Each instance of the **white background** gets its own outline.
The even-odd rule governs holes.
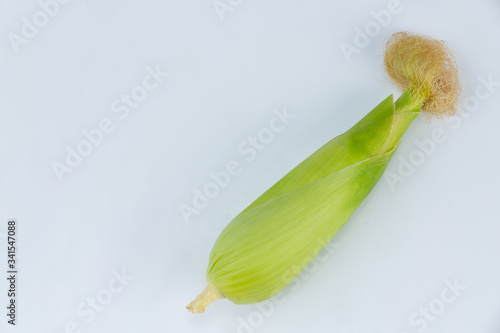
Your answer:
[[[479,78],[500,82],[500,2],[491,0],[401,1],[397,11],[381,27],[372,16],[389,7],[388,0],[328,1],[324,0],[238,1],[220,17],[210,1],[69,0],[35,35],[13,48],[11,32],[21,36],[25,16],[31,21],[42,9],[36,0],[2,0],[0,6],[0,268],[6,270],[6,223],[14,217],[18,222],[19,292],[17,326],[6,325],[7,283],[0,273],[0,331],[29,333],[94,332],[284,332],[393,333],[414,332],[495,333],[500,331],[500,275],[499,160],[500,86],[488,91]],[[324,143],[349,128],[389,94],[400,95],[382,73],[382,45],[390,34],[404,29],[446,40],[455,53],[463,85],[462,101],[470,106],[451,122],[415,120],[387,171],[397,175],[405,159],[425,157],[395,185],[384,178],[333,241],[324,261],[316,262],[279,304],[235,305],[228,300],[216,301],[201,315],[192,315],[184,308],[204,287],[208,255],[220,231],[230,220],[277,180]],[[235,159],[242,171],[188,222],[179,211],[180,204],[191,205],[196,190],[211,182],[210,173],[222,170]],[[54,162],[65,164],[67,145],[73,149],[85,138],[81,131],[94,129],[107,117],[115,128],[60,182],[53,168]],[[112,110],[111,103],[141,84],[149,66],[170,73],[124,120]],[[270,125],[274,109],[285,108],[296,117],[249,162],[237,147]],[[356,29],[375,27],[369,40],[348,58],[341,51],[342,43],[355,44]],[[443,129],[446,138],[424,156],[417,143],[431,138],[434,129]],[[452,296],[446,281],[466,286],[449,304],[439,299]],[[124,271],[130,279],[120,285],[113,276]],[[431,306],[432,319],[424,319],[418,312]],[[98,299],[99,312],[90,307],[93,298]]]

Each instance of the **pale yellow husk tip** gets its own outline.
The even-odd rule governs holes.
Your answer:
[[[192,313],[204,313],[207,306],[216,300],[225,298],[225,296],[217,289],[213,283],[208,283],[206,287],[201,294],[196,297],[186,308],[186,309]]]
[[[385,70],[395,85],[403,91],[408,89],[416,102],[424,105],[422,109],[429,115],[439,117],[452,115],[456,112],[458,100],[461,92],[461,87],[456,62],[453,55],[446,42],[429,37],[407,32],[399,32],[390,36],[385,46],[384,59]]]

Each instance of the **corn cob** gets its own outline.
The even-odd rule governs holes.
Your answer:
[[[402,137],[412,122],[421,112],[422,107],[431,115],[453,114],[460,91],[460,87],[455,62],[445,43],[426,37],[404,33],[397,33],[390,38],[386,46],[384,62],[387,73],[404,91],[395,103],[391,94],[349,130],[328,142],[292,170],[231,221],[218,238],[210,254],[208,267],[206,272],[207,288],[186,308],[193,313],[202,313],[215,299],[226,298],[237,304],[261,302],[273,296],[291,282],[298,272],[291,269],[299,266],[299,273],[318,253],[323,246],[318,246],[318,239],[331,239],[342,227],[378,182],[401,141]]]

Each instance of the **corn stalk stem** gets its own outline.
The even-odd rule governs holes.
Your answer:
[[[214,284],[209,282],[206,287],[201,294],[196,297],[186,308],[192,313],[204,313],[206,307],[216,300],[225,298],[225,296],[216,288]]]

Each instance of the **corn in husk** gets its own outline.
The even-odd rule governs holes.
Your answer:
[[[194,313],[204,312],[206,306],[217,299],[226,297],[236,304],[244,304],[264,301],[282,290],[318,253],[324,244],[320,240],[326,237],[329,241],[342,227],[371,191],[381,177],[411,123],[421,112],[422,106],[432,98],[438,98],[429,94],[437,92],[428,83],[444,76],[434,73],[439,70],[438,65],[419,72],[420,78],[406,85],[406,90],[395,103],[390,95],[349,130],[328,142],[287,174],[230,222],[217,239],[210,256],[206,273],[207,287],[187,308]],[[407,63],[418,61],[419,56],[429,57],[429,50],[423,50],[425,43],[415,49],[415,39],[407,43],[414,52],[399,48],[402,42],[408,42],[408,38],[419,38],[435,43],[432,39],[404,34],[394,35],[388,44],[386,52],[386,68],[393,65],[392,70],[403,68],[408,71]],[[395,72],[402,77],[416,74]],[[387,61],[391,46],[393,61]],[[440,43],[441,53],[444,46]]]

